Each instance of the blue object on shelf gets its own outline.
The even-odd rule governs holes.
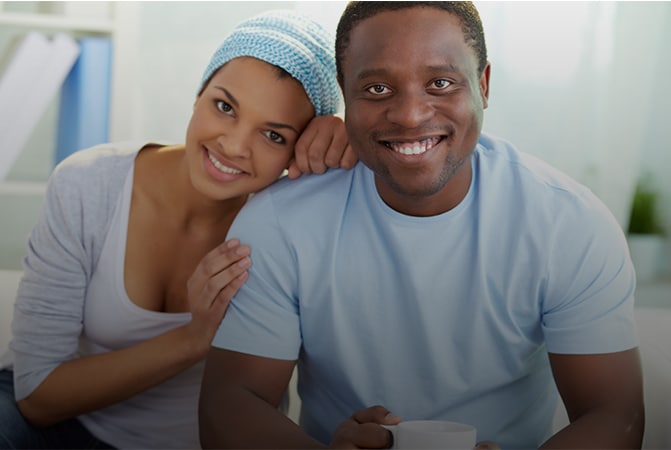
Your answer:
[[[112,43],[110,39],[92,37],[79,39],[81,51],[80,56],[62,86],[59,108],[55,160],[55,165],[74,152],[95,145],[107,142],[109,133],[110,94],[112,53]]]

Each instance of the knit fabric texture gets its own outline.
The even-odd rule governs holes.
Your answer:
[[[262,13],[238,24],[214,54],[203,75],[198,92],[201,92],[213,74],[227,62],[237,57],[246,56],[253,57],[280,67],[300,82],[314,107],[316,116],[334,114],[340,106],[341,94],[337,81],[334,52],[334,36],[319,24],[308,16],[290,10],[275,10]]]

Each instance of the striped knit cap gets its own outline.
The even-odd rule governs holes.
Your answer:
[[[214,54],[202,77],[199,92],[203,89],[213,74],[228,61],[241,56],[250,56],[280,67],[290,74],[301,83],[315,109],[316,115],[328,115],[337,112],[340,102],[340,92],[336,77],[336,71],[334,55],[334,37],[318,23],[306,16],[293,11],[277,10],[260,14],[238,24]]]

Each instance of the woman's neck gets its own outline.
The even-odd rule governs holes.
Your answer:
[[[246,202],[249,196],[239,196],[223,200],[212,199],[195,189],[191,181],[184,146],[179,146],[147,148],[141,151],[136,162],[136,170],[140,176],[135,177],[136,194],[148,197],[141,203],[155,205],[155,212],[170,222],[171,226],[177,227],[188,233],[192,232],[201,233],[217,228],[225,227],[226,231],[239,211]]]

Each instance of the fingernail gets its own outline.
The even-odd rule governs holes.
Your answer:
[[[392,423],[394,424],[399,422],[403,419],[401,417],[397,415],[390,412],[384,417],[385,424],[386,423]]]
[[[251,261],[249,257],[246,257],[238,262],[238,266],[244,268],[250,267]]]

